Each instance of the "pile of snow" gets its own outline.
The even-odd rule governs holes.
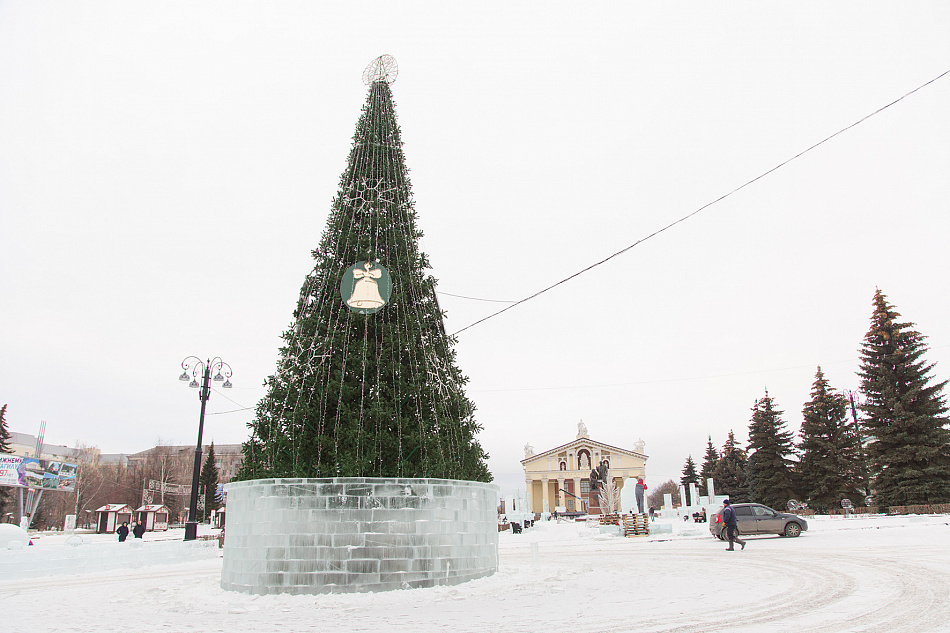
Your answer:
[[[7,549],[12,550],[19,549],[30,544],[30,538],[27,532],[18,526],[11,524],[0,524],[0,549]]]
[[[147,539],[130,539],[120,544],[114,534],[71,534],[33,535],[33,547],[22,547],[13,538],[0,557],[0,577],[11,580],[65,574],[80,574],[179,563],[221,557],[217,540],[199,540],[184,542],[182,529],[171,533],[149,534]],[[12,527],[21,532],[20,542],[27,543],[31,540],[27,533],[18,527],[6,524],[0,526],[0,543]]]

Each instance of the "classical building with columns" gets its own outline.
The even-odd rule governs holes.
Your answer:
[[[527,493],[526,506],[532,512],[553,512],[556,507],[565,508],[567,512],[582,512],[599,513],[597,495],[590,492],[590,471],[605,461],[611,479],[621,488],[628,479],[633,478],[632,485],[640,477],[645,477],[647,456],[643,453],[644,445],[642,439],[635,443],[633,450],[615,447],[590,439],[586,425],[580,421],[576,440],[535,455],[531,444],[525,445],[525,457],[521,462],[524,467]]]

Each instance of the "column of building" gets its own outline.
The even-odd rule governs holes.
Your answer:
[[[530,477],[526,477],[525,484],[526,482],[526,491],[525,508],[519,510],[526,512],[533,512],[533,504],[532,495],[533,481]]]

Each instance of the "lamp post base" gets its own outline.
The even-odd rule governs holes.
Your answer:
[[[184,539],[185,541],[196,540],[197,536],[197,522],[190,521],[185,523],[185,534]]]

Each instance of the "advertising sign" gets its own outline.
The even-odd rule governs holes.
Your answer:
[[[18,468],[23,458],[18,456],[0,454],[0,485],[7,486],[19,486],[19,481]]]
[[[36,489],[66,491],[74,491],[77,471],[77,465],[58,461],[50,461],[11,455],[0,455],[0,485],[7,486],[16,486]]]
[[[166,494],[176,494],[181,495],[186,494],[190,494],[190,485],[188,486],[177,484],[173,484],[156,480],[148,480],[148,490],[151,491],[156,492],[160,491]]]

